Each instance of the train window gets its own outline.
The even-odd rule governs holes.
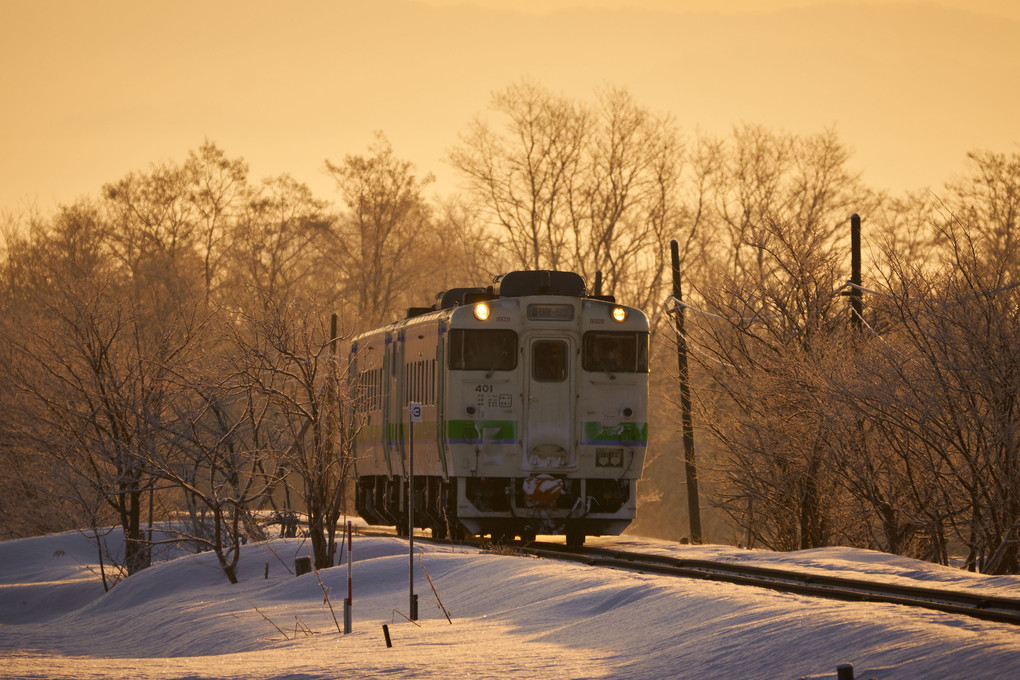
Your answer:
[[[532,376],[536,381],[545,382],[561,382],[567,378],[567,361],[568,355],[567,344],[562,341],[535,341],[532,346]]]
[[[429,404],[435,404],[436,378],[436,359],[431,359],[429,363]]]
[[[589,332],[584,334],[582,348],[582,365],[585,371],[616,373],[639,373],[648,372],[648,332]]]
[[[506,371],[515,370],[517,363],[517,333],[511,330],[487,329],[452,329],[449,333],[449,369],[456,370]]]
[[[361,372],[358,376],[355,395],[357,402],[355,407],[358,412],[364,412],[381,410],[383,406],[382,379],[382,368],[375,368]]]
[[[421,403],[423,402],[422,394],[423,394],[422,384],[423,364],[422,360],[414,363],[415,383],[414,401]]]
[[[425,376],[425,362],[420,360],[417,364],[417,397],[416,401],[420,403],[427,403],[425,396],[425,384],[424,380]]]
[[[373,410],[382,410],[382,368],[377,368],[372,371],[373,381]]]

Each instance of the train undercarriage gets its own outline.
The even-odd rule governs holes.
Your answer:
[[[550,475],[536,475],[531,477],[474,477],[446,479],[429,476],[415,476],[414,481],[414,527],[430,530],[434,538],[460,540],[475,536],[489,536],[494,543],[506,543],[516,538],[526,543],[534,541],[538,534],[565,534],[567,545],[582,546],[586,537],[621,533],[632,520],[632,509],[628,512],[632,491],[630,481],[603,478],[581,479]],[[394,526],[400,536],[408,534],[408,497],[406,479],[397,477],[364,476],[359,478],[356,490],[356,508],[361,517],[371,524]]]

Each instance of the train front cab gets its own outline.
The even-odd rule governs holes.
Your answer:
[[[565,534],[568,544],[581,545],[586,535],[620,534],[635,517],[635,486],[641,470],[647,437],[647,321],[642,312],[603,301],[574,296],[542,296],[490,300],[478,308],[463,308],[452,314],[448,340],[447,441],[457,486],[456,518],[472,534],[489,534],[496,540],[517,536],[530,541],[538,534]]]

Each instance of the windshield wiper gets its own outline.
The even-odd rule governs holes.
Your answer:
[[[503,360],[508,354],[508,353],[505,349],[499,356],[496,361],[493,365],[491,369],[485,374],[485,379],[490,379],[495,371],[501,364]]]
[[[598,366],[606,373],[610,380],[615,380],[616,378],[615,374],[610,371],[600,359],[596,359]]]

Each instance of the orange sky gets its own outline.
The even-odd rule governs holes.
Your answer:
[[[1010,0],[856,3],[801,0],[645,0],[641,1],[493,0],[264,1],[0,0],[0,211],[22,212],[32,205],[45,214],[155,161],[180,159],[207,139],[248,160],[256,177],[289,172],[325,198],[333,198],[322,163],[365,151],[376,129],[386,133],[399,156],[438,176],[437,191],[453,191],[456,178],[442,159],[474,114],[484,111],[491,93],[527,76],[559,92],[590,101],[594,89],[606,83],[627,87],[641,105],[674,115],[684,130],[723,134],[740,121],[807,134],[832,126],[855,152],[852,163],[872,186],[899,191],[941,184],[963,168],[963,157],[970,148],[1017,151],[1017,68],[1020,63],[1020,4]]]

